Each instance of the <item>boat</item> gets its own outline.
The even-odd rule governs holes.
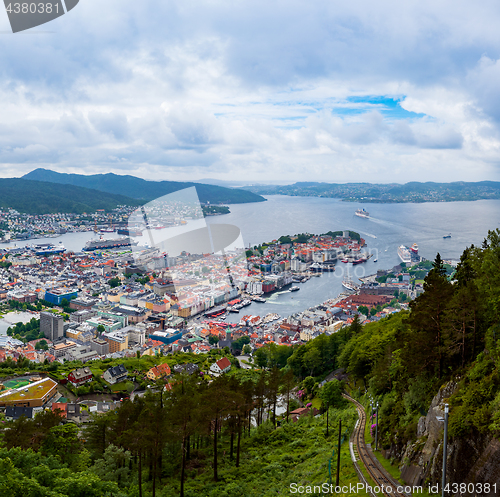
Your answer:
[[[45,244],[38,244],[31,247],[31,248],[35,253],[37,255],[43,256],[47,256],[59,254],[64,253],[66,250],[62,242],[59,242],[59,244],[55,245],[51,243]]]
[[[363,257],[358,258],[351,261],[353,265],[355,265],[363,263],[367,261],[367,258],[363,256]]]
[[[402,262],[405,263],[410,263],[412,262],[411,253],[409,249],[406,246],[402,245],[398,247],[398,255]]]
[[[225,314],[227,308],[220,306],[213,308],[210,310],[204,313],[204,316],[209,318],[221,316],[221,315]]]
[[[100,229],[100,233],[114,233],[115,231],[114,229],[110,228],[109,229],[105,228],[106,229]]]
[[[358,209],[355,211],[355,215],[359,217],[368,218],[369,216],[369,212],[367,212],[364,208],[362,209]]]
[[[300,288],[297,286],[292,286],[289,290],[290,292],[294,292],[299,290]]]
[[[122,237],[111,239],[105,239],[101,237],[100,239],[96,240],[91,240],[87,242],[85,246],[82,250],[85,251],[89,251],[111,249],[123,247],[127,247],[139,245],[137,241],[133,241],[130,237]]]
[[[342,282],[342,286],[348,290],[351,291],[355,291],[358,289],[358,285],[353,282],[349,272],[347,272],[345,277]]]
[[[377,262],[378,260],[376,257],[373,261],[373,262]]]
[[[410,247],[410,249],[414,254],[418,254],[418,245],[419,244],[415,243]]]
[[[451,232],[450,234],[443,236],[443,239],[446,239],[451,238],[452,234],[451,236]]]
[[[266,303],[266,299],[261,297],[254,297],[253,300],[255,302],[262,303]]]
[[[332,263],[313,263],[308,269],[314,272],[330,272],[335,270],[335,265]]]

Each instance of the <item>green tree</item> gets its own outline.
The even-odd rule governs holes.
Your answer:
[[[416,299],[410,303],[411,312],[409,322],[411,330],[406,342],[407,346],[405,350],[407,364],[417,374],[424,370],[432,374],[436,373],[438,378],[442,377],[445,357],[444,342],[444,318],[446,309],[453,292],[453,287],[446,277],[446,273],[439,252],[434,262],[433,269],[429,272],[424,281],[424,292]]]
[[[42,444],[42,452],[49,455],[60,457],[64,462],[68,463],[70,467],[74,466],[78,459],[79,455],[83,448],[83,445],[78,435],[79,428],[74,424],[69,423],[61,426],[55,426],[50,429]]]
[[[319,391],[319,395],[325,408],[332,407],[339,407],[343,404],[342,391],[343,390],[341,384],[337,379],[333,379],[333,380],[326,383]]]
[[[321,365],[321,354],[317,347],[311,347],[306,352],[303,357],[303,363],[305,367],[309,372],[309,375],[312,376],[314,372],[318,371]]]
[[[255,363],[259,368],[263,368],[267,367],[268,363],[268,356],[266,351],[264,347],[260,347],[262,348],[257,349],[254,354]]]
[[[111,288],[115,288],[119,286],[121,283],[120,279],[117,277],[115,277],[108,280],[108,284],[109,284]]]
[[[368,316],[370,311],[369,311],[368,307],[361,305],[362,306],[358,306],[358,312],[366,316]]]

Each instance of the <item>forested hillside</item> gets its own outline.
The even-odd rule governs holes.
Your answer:
[[[423,424],[432,399],[438,394],[450,405],[450,442],[457,452],[451,462],[450,475],[463,480],[472,476],[468,473],[479,459],[485,446],[500,435],[500,346],[500,230],[490,231],[482,247],[470,247],[463,252],[453,283],[447,279],[439,254],[425,280],[424,293],[411,303],[411,311],[364,327],[359,333],[355,334],[343,349],[338,359],[340,365],[345,367],[351,378],[362,391],[366,389],[380,404],[380,429],[382,444],[395,455],[402,455],[417,438],[419,422]],[[412,446],[416,462],[425,442],[425,438]],[[467,447],[469,452],[459,453]]]
[[[0,207],[5,208],[9,207],[23,213],[36,214],[63,213],[76,213],[93,212],[99,209],[111,210],[120,205],[141,205],[138,200],[116,192],[108,193],[78,186],[57,184],[43,181],[34,181],[26,179],[10,178],[0,179]]]
[[[349,436],[356,416],[352,407],[346,406],[340,395],[342,387],[365,403],[369,395],[379,404],[379,445],[406,468],[412,468],[414,481],[440,481],[442,428],[425,426],[432,409],[446,401],[451,405],[449,431],[450,443],[448,481],[485,482],[499,473],[497,439],[500,434],[500,229],[490,233],[481,247],[466,248],[451,282],[438,254],[425,280],[424,293],[411,303],[409,310],[364,326],[356,320],[333,335],[322,335],[299,347],[267,345],[255,351],[252,370],[234,369],[231,373],[208,382],[204,375],[174,376],[153,386],[147,394],[124,402],[118,410],[96,416],[81,430],[70,424],[63,425],[55,413],[46,413],[35,418],[2,424],[0,459],[3,477],[0,481],[1,495],[46,496],[84,495],[143,496],[268,496],[287,493],[290,482],[322,483],[328,481],[327,467],[333,443],[323,418],[315,419],[311,414],[296,423],[290,419],[290,411],[299,406],[323,410],[330,406],[333,421],[342,418]],[[357,480],[346,452],[341,469],[343,481]],[[54,371],[54,365],[31,365],[24,360],[19,370]],[[134,369],[140,368],[143,361],[155,361],[163,358],[138,358]],[[277,412],[279,398],[286,405],[283,414]],[[180,358],[174,354],[165,360],[176,361]],[[14,363],[4,365],[14,371]]]
[[[61,173],[39,168],[23,176],[24,179],[79,186],[93,189],[108,193],[126,195],[133,198],[150,201],[176,191],[195,186],[201,203],[222,204],[244,203],[265,201],[265,199],[259,195],[244,190],[227,188],[219,186],[188,182],[166,181],[149,181],[129,175],[118,175],[111,173],[106,174],[86,175]]]

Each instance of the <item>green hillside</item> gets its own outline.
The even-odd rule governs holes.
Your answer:
[[[140,201],[123,195],[113,194],[72,185],[65,185],[39,181],[32,181],[27,179],[7,178],[0,180],[0,207],[5,208],[10,207],[20,212],[34,214],[59,213],[75,213],[92,212],[98,209],[110,210],[119,205],[140,205]]]
[[[441,183],[428,182],[424,183],[412,182],[404,184],[388,184],[348,183],[344,184],[309,182],[301,182],[290,185],[260,185],[244,187],[248,190],[261,195],[276,195],[305,196],[335,198],[340,198],[346,201],[352,201],[378,203],[412,202],[413,203],[443,201],[470,201],[482,199],[500,199],[500,182],[486,181],[480,182],[463,182]]]
[[[185,182],[161,181],[149,181],[129,175],[117,175],[112,173],[91,175],[85,175],[60,173],[40,168],[25,175],[23,179],[42,181],[54,183],[72,185],[94,189],[109,193],[126,195],[135,198],[148,201],[156,199],[162,196],[176,191],[195,186],[200,200],[204,203],[221,204],[244,203],[265,201],[265,199],[259,195],[241,189],[236,190],[219,186]]]

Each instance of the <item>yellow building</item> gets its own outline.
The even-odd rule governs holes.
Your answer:
[[[81,333],[80,331],[73,329],[68,329],[66,332],[66,334],[67,338],[79,340]]]
[[[4,393],[0,394],[0,407],[12,406],[25,407],[40,407],[47,403],[55,394],[57,390],[57,383],[48,377],[41,380],[20,388],[9,390]]]
[[[109,353],[119,352],[128,348],[128,332],[121,330],[116,331],[108,332],[102,334],[102,338],[108,343],[109,347]]]

